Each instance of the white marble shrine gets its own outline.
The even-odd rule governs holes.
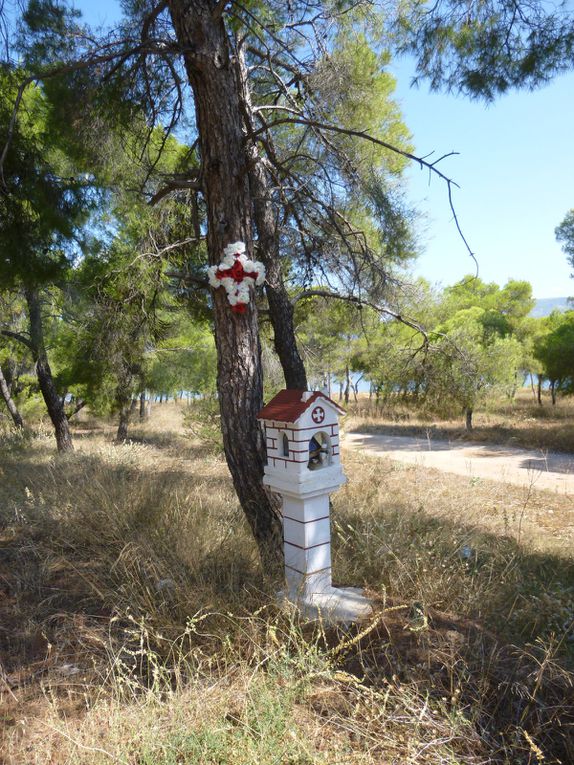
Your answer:
[[[282,390],[258,413],[258,419],[264,422],[266,440],[267,460],[263,482],[282,497],[286,588],[281,597],[297,605],[307,616],[321,616],[338,621],[353,621],[369,614],[372,605],[357,588],[333,588],[331,574],[331,542],[329,496],[346,482],[340,462],[339,439],[339,416],[345,412],[326,395],[318,391]]]

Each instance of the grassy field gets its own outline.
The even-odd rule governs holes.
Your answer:
[[[438,473],[347,453],[342,456],[350,483],[333,497],[333,573],[337,583],[365,586],[377,605],[372,619],[343,632],[278,610],[274,596],[279,584],[263,577],[219,448],[205,426],[193,420],[186,406],[156,405],[149,422],[135,428],[131,444],[112,447],[114,427],[86,419],[75,426],[76,453],[58,458],[50,435],[21,438],[5,434],[0,444],[0,757],[2,765],[128,763],[132,765],[321,765],[329,763],[401,764],[568,763],[574,761],[574,511],[571,498]]]
[[[408,403],[392,399],[387,402],[371,400],[365,395],[348,407],[350,415],[348,428],[369,432],[384,432],[388,434],[429,436],[438,439],[488,442],[519,447],[574,452],[574,401],[569,398],[559,398],[556,405],[552,406],[549,393],[543,393],[543,406],[538,405],[528,389],[519,390],[515,400],[509,403],[507,399],[494,401],[475,412],[473,419],[474,427],[471,433],[465,430],[463,416],[453,419],[441,419],[433,412],[426,413]]]

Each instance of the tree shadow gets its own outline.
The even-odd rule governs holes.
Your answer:
[[[574,762],[574,561],[571,556],[527,551],[514,539],[485,532],[463,522],[451,522],[421,509],[417,513],[400,507],[374,507],[367,517],[347,506],[336,506],[334,513],[334,577],[344,585],[363,585],[374,600],[375,616],[372,629],[353,628],[349,650],[342,653],[342,667],[382,693],[401,686],[418,695],[444,714],[459,716],[492,745],[486,754],[489,762],[532,762],[532,751],[522,732],[526,730],[542,748],[547,762]],[[447,613],[437,605],[446,600],[452,605]]]
[[[542,456],[539,458],[527,458],[520,463],[520,467],[529,471],[556,473],[571,475],[574,471],[574,459],[567,461],[561,460],[549,455],[548,457]]]

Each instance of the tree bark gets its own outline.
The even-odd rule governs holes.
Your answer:
[[[67,412],[66,415],[68,421],[86,406],[86,402],[82,399],[78,399],[75,404],[71,412]]]
[[[279,235],[276,212],[273,203],[268,174],[255,143],[249,140],[247,145],[249,168],[249,183],[253,208],[253,217],[258,236],[257,255],[266,267],[265,293],[268,301],[270,318],[274,334],[274,347],[281,364],[287,389],[307,390],[308,385],[305,367],[297,347],[294,323],[294,309],[284,284],[279,248]],[[239,53],[238,59],[241,82],[241,106],[248,136],[253,130],[251,97],[243,53]]]
[[[185,66],[194,97],[202,165],[202,180],[207,206],[207,241],[210,264],[219,264],[226,245],[239,240],[246,243],[248,257],[252,254],[252,228],[249,171],[243,133],[239,91],[241,79],[237,59],[231,57],[223,18],[213,13],[214,5],[210,0],[200,0],[190,3],[179,0],[169,0],[168,4],[177,38],[184,51]],[[262,483],[264,463],[263,436],[256,417],[263,403],[262,370],[257,311],[252,299],[244,314],[233,314],[223,289],[213,290],[215,334],[218,364],[217,380],[225,456],[239,500],[257,542],[263,565],[266,569],[275,571],[281,559],[281,522],[277,504],[266,491]]]
[[[350,387],[351,386],[350,369],[348,363],[345,368],[345,384],[344,397],[345,405],[349,405]]]
[[[37,378],[54,430],[58,451],[62,453],[72,451],[74,448],[67,418],[65,413],[63,401],[57,393],[47,355],[44,340],[40,301],[37,289],[33,288],[26,288],[24,292],[29,314],[30,336],[30,345],[35,364]]]
[[[542,398],[542,388],[543,376],[539,374],[538,376],[537,389],[537,400],[539,405],[541,406],[543,405]]]
[[[21,430],[24,428],[24,423],[21,415],[13,399],[12,398],[9,386],[0,366],[0,393],[12,418],[15,427]]]
[[[139,416],[140,420],[146,419],[146,404],[145,391],[140,393],[139,402]]]
[[[552,405],[555,406],[556,404],[556,382],[557,381],[553,380],[550,382],[550,386]]]
[[[466,408],[465,411],[465,424],[466,430],[470,432],[471,431],[473,430],[473,424],[472,420],[473,414],[473,410],[470,408]]]
[[[128,430],[131,414],[135,410],[134,403],[136,399],[132,397],[133,373],[128,364],[123,364],[119,374],[118,383],[115,394],[116,405],[119,412],[119,416],[118,429],[116,434],[115,443],[120,444],[125,442],[128,437]]]
[[[124,443],[128,437],[128,431],[131,409],[130,403],[121,407],[119,413],[119,421],[115,441],[118,444]]]

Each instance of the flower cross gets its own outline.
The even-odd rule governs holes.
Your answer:
[[[250,299],[249,278],[257,287],[265,282],[265,267],[261,262],[248,259],[244,253],[246,248],[244,242],[236,242],[225,247],[223,260],[219,265],[209,267],[208,272],[209,283],[214,289],[223,286],[227,293],[227,297],[232,309],[235,313],[245,313]]]

